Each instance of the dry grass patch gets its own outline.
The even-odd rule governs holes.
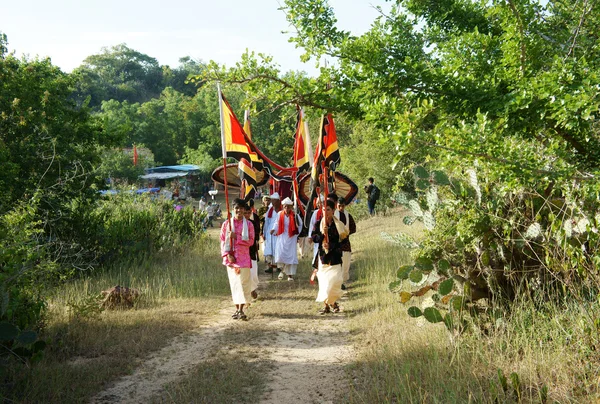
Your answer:
[[[574,306],[559,309],[547,303],[527,301],[512,306],[512,316],[492,333],[487,335],[476,332],[465,335],[453,344],[443,325],[432,325],[421,319],[413,319],[406,314],[407,306],[400,303],[398,296],[389,292],[387,285],[396,278],[395,274],[398,266],[412,262],[409,252],[380,239],[379,234],[383,231],[393,234],[402,231],[418,237],[418,229],[403,225],[401,212],[397,211],[397,216],[377,217],[360,222],[353,243],[355,261],[353,265],[355,280],[352,290],[352,330],[357,348],[358,358],[351,368],[353,383],[349,401],[362,403],[381,402],[455,403],[464,402],[595,402],[598,398],[599,357],[592,353],[585,330],[585,308]],[[420,305],[419,299],[411,301],[411,305]]]
[[[176,336],[194,329],[214,315],[228,296],[229,288],[226,274],[215,251],[218,246],[214,238],[206,238],[176,254],[164,254],[149,260],[116,266],[69,283],[55,290],[50,302],[46,328],[42,337],[49,343],[44,359],[30,367],[17,365],[10,368],[1,393],[3,399],[24,402],[85,402],[119,377],[131,373],[143,358],[167,345]],[[140,291],[140,297],[131,310],[98,310],[100,301],[97,297],[103,289],[117,285],[130,286]]]

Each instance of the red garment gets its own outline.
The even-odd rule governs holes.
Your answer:
[[[316,221],[320,221],[322,219],[323,215],[323,209],[321,208],[319,209],[318,209],[316,217]]]
[[[296,221],[295,213],[292,210],[288,216],[289,220],[289,224],[288,233],[289,237],[293,237],[294,235],[299,234]],[[284,221],[285,213],[283,210],[279,213],[278,224],[278,236],[282,234],[284,230]]]

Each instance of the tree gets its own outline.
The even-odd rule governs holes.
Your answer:
[[[84,61],[83,65],[74,70],[73,74],[77,79],[77,92],[76,97],[79,103],[84,103],[88,98],[90,107],[98,108],[102,101],[112,100],[127,101],[131,103],[144,102],[158,96],[162,90],[163,72],[156,59],[127,47],[124,43],[108,49],[103,47],[100,54],[88,56]]]

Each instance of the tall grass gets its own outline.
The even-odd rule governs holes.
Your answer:
[[[218,253],[218,243],[215,237],[205,236],[176,253],[164,253],[151,258],[113,266],[72,281],[54,291],[50,298],[46,330],[42,337],[49,343],[43,360],[30,367],[16,366],[10,368],[0,391],[2,400],[22,402],[82,402],[88,400],[110,382],[134,370],[141,359],[167,345],[173,337],[197,327],[218,309],[230,293],[226,274]],[[140,290],[141,297],[134,310],[97,310],[99,301],[95,297],[103,290],[116,285],[128,286]]]
[[[353,285],[355,314],[352,318],[352,328],[356,338],[358,356],[350,369],[353,380],[349,401],[359,403],[386,402],[444,403],[543,402],[594,402],[599,398],[598,389],[600,361],[589,333],[598,332],[585,314],[588,308],[568,303],[561,306],[524,297],[512,307],[511,315],[488,327],[473,327],[471,332],[458,337],[450,335],[442,325],[435,325],[409,317],[406,313],[407,307],[399,302],[398,296],[389,292],[387,285],[396,278],[395,273],[399,265],[410,263],[411,257],[408,251],[384,242],[379,237],[380,232],[411,232],[418,237],[418,230],[401,224],[402,214],[397,216],[377,217],[359,222],[358,242],[353,240],[355,281]],[[417,300],[410,303],[418,306],[421,302]]]

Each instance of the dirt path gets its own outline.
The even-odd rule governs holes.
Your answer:
[[[347,315],[343,312],[319,317],[316,311],[320,307],[313,301],[317,290],[309,285],[307,280],[292,282],[273,280],[262,271],[259,300],[246,311],[249,317],[247,322],[231,320],[232,304],[224,303],[222,310],[193,332],[177,337],[167,346],[143,361],[134,373],[122,378],[93,399],[92,403],[145,403],[160,400],[166,385],[182,379],[198,365],[210,358],[218,349],[227,349],[228,344],[235,345],[236,335],[243,333],[252,336],[251,348],[256,355],[272,364],[269,371],[261,376],[267,381],[260,403],[285,403],[289,402],[318,403],[338,402],[347,387],[345,367],[354,356],[349,340]],[[347,301],[345,296],[341,303],[342,309]]]
[[[161,394],[165,385],[175,381],[186,374],[192,367],[206,359],[211,352],[217,348],[218,338],[227,328],[231,326],[230,311],[223,309],[217,317],[211,318],[209,322],[190,333],[175,338],[170,344],[148,358],[141,364],[133,374],[123,377],[110,387],[99,394],[90,402],[95,403],[149,403],[152,398]]]

